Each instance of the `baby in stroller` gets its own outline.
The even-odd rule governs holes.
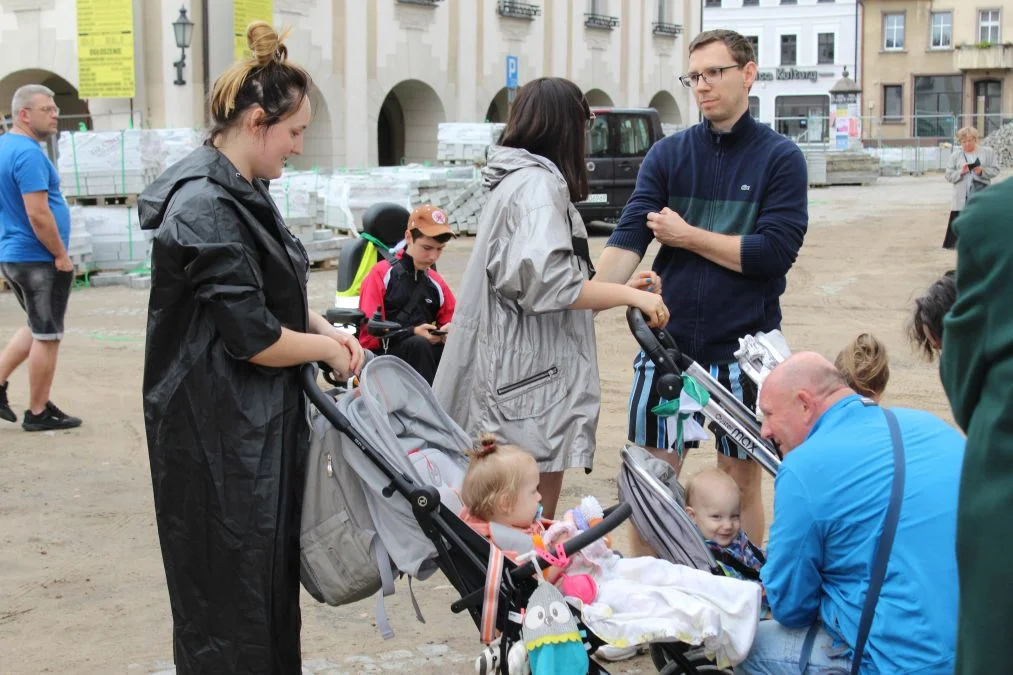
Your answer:
[[[685,496],[686,506],[685,511],[693,520],[718,564],[726,576],[760,583],[760,570],[766,560],[762,550],[752,543],[740,526],[741,497],[738,486],[726,472],[716,468],[700,470],[687,483]],[[769,607],[764,593],[762,599],[761,618],[769,618]]]
[[[568,558],[562,554],[561,543],[578,532],[594,509],[585,498],[584,507],[556,522],[540,520],[537,465],[531,455],[517,446],[499,444],[485,436],[478,450],[474,452],[461,488],[462,519],[515,559],[537,554],[553,564],[545,573],[579,611],[584,624],[602,640],[619,647],[658,641],[677,641],[702,646],[722,667],[737,664],[747,655],[755,633],[760,602],[760,586],[729,577],[714,576],[708,572],[650,557],[622,558],[601,541]]]

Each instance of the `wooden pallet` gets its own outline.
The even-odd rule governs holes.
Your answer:
[[[325,259],[315,260],[311,261],[311,269],[318,270],[333,270],[337,268],[338,260],[337,258],[327,258]]]
[[[69,206],[130,206],[136,208],[139,194],[126,194],[124,195],[65,195],[65,199]]]

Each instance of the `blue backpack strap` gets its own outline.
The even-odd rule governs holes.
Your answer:
[[[887,566],[898,525],[904,491],[906,468],[904,446],[898,422],[893,412],[882,407],[890,432],[893,451],[894,473],[890,500],[884,520],[882,533],[877,545],[871,570],[869,585],[858,628],[858,632],[852,659],[851,674],[858,675],[882,585],[885,579]],[[809,663],[816,634],[821,623],[817,620],[810,628],[804,639],[799,663],[800,673],[804,674]]]
[[[892,440],[894,461],[894,476],[890,501],[884,522],[882,534],[878,542],[871,572],[869,585],[859,625],[852,663],[851,674],[855,675],[859,673],[866,643],[869,635],[877,603],[886,574],[888,562],[898,525],[904,490],[906,468],[904,446],[898,422],[892,410],[882,408],[883,412],[886,417]]]

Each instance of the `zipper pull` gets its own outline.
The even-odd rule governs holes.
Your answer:
[[[328,453],[326,456],[326,470],[328,477],[333,477],[334,473],[331,455]]]

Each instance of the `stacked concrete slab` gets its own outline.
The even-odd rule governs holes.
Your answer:
[[[317,227],[324,222],[325,216],[324,202],[329,177],[309,172],[286,172],[280,179],[272,181],[270,187],[270,194],[290,230],[301,239],[312,240]]]
[[[438,128],[437,141],[437,161],[451,163],[468,163],[481,165],[485,163],[487,150],[489,146],[497,143],[506,125],[498,123],[441,123]]]
[[[161,161],[159,165],[159,174],[166,169],[187,156],[203,142],[203,131],[185,128],[183,129],[158,129],[148,130],[147,137],[150,143],[158,143],[157,151],[161,157]]]
[[[201,143],[200,132],[189,129],[163,129],[151,130],[129,129],[120,131],[62,133],[59,138],[57,167],[61,177],[61,189],[69,201],[88,206],[73,206],[70,252],[79,273],[98,272],[91,280],[96,284],[121,283],[144,287],[147,281],[145,272],[150,264],[151,242],[154,233],[140,230],[136,205],[136,196],[167,168],[184,157]],[[124,276],[123,271],[135,272]]]
[[[445,209],[456,228],[466,233],[473,224],[461,220],[461,226],[457,226],[453,211],[455,207],[466,207],[465,217],[473,215],[475,210],[462,195],[469,197],[476,193],[481,181],[478,171],[471,165],[459,167],[383,167],[361,172],[342,172],[329,176],[324,194],[324,226],[342,233],[361,232],[363,212],[374,204],[382,202],[399,204],[409,211],[422,204],[432,204]]]
[[[485,198],[477,165],[484,162],[487,147],[497,141],[504,125],[484,124],[476,125],[441,125],[443,166],[414,165],[328,173],[313,171],[289,171],[271,183],[270,194],[290,230],[302,241],[313,263],[337,258],[344,240],[362,230],[362,213],[377,202],[394,202],[409,210],[427,202],[447,210],[452,227],[463,234],[474,234]],[[74,206],[73,254],[80,269],[107,273],[106,278],[116,277],[112,272],[145,270],[149,264],[152,233],[139,230],[135,199],[156,177],[201,144],[202,132],[189,129],[132,130],[64,133],[60,136],[58,165],[64,193],[71,201],[88,206]]]
[[[373,173],[365,175],[338,177],[348,181],[348,195],[347,207],[352,217],[352,223],[355,231],[362,231],[362,215],[373,204],[383,202],[398,204],[410,210],[413,206],[410,200],[408,183],[395,175],[386,175],[382,173]]]
[[[876,182],[880,173],[880,159],[872,154],[860,151],[840,151],[827,153],[826,160],[827,182],[831,185],[870,185]]]
[[[487,192],[479,179],[471,182],[458,192],[446,207],[451,226],[459,233],[471,235],[477,234],[479,218],[487,199]]]
[[[139,224],[137,209],[132,207],[94,207],[80,207],[80,217],[91,240],[92,252],[91,266],[95,271],[114,270],[131,270],[145,267],[149,264],[153,231],[142,231]]]
[[[82,207],[74,206],[70,208],[71,220],[71,227],[68,253],[77,270],[81,272],[88,271],[93,268],[93,246],[92,237],[86,226]]]
[[[97,132],[70,132],[60,134],[58,144],[58,169],[61,179],[61,188],[66,197],[89,197],[136,194],[140,193],[157,174],[158,165],[151,156],[145,157],[142,149],[145,132],[141,130],[130,129],[119,131]]]
[[[327,200],[332,180],[330,175],[307,171],[285,172],[281,178],[271,182],[270,194],[290,231],[302,242],[307,251],[311,262],[316,263],[337,258],[343,243],[346,238],[338,235],[337,231],[327,223]]]
[[[58,169],[61,179],[61,188],[65,196],[75,198],[126,196],[136,196],[167,168],[184,157],[200,144],[201,138],[200,132],[190,129],[128,129],[119,131],[85,131],[61,133],[58,143]]]

